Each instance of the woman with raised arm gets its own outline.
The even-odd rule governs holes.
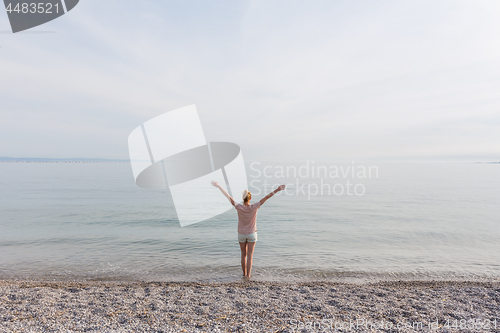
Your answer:
[[[262,199],[254,204],[250,204],[251,194],[248,190],[244,190],[242,196],[243,204],[236,203],[232,197],[216,182],[212,180],[212,185],[218,188],[228,199],[232,205],[236,208],[238,215],[238,239],[241,251],[241,264],[243,272],[243,276],[247,278],[251,277],[251,271],[253,258],[253,254],[257,239],[257,232],[256,221],[258,208],[276,193],[285,189],[285,185],[280,185],[278,188],[271,192]]]

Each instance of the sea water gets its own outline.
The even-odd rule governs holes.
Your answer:
[[[269,200],[258,211],[258,240],[255,251],[252,274],[256,280],[335,280],[442,279],[500,279],[500,164],[476,163],[364,163],[365,167],[376,166],[372,175],[341,174],[349,167],[361,167],[353,162],[345,164],[339,175],[301,175],[280,173],[279,167],[254,162],[246,166],[254,203],[271,190],[273,182],[289,184],[287,193],[282,192]],[[233,281],[241,278],[240,251],[237,240],[237,214],[229,203],[227,212],[202,222],[181,228],[168,190],[145,190],[135,185],[129,163],[5,163],[0,163],[0,279],[189,281]],[[214,187],[206,192],[192,195],[223,195]],[[335,187],[336,193],[328,192],[325,183]],[[347,181],[351,181],[350,193],[345,185]],[[297,169],[306,162],[295,162]]]

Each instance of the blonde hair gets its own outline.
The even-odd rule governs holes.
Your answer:
[[[245,189],[242,194],[242,197],[244,201],[244,203],[247,203],[251,198],[251,192],[249,192],[249,191]]]

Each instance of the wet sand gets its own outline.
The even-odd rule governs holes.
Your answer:
[[[452,332],[457,331],[500,332],[500,282],[395,281],[360,284],[352,284],[325,282],[289,283],[242,281],[238,283],[92,282],[45,282],[0,280],[0,332],[295,332],[360,332],[379,331]]]

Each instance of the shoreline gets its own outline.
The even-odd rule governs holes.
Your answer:
[[[380,285],[404,287],[406,285],[435,287],[449,285],[451,284],[469,286],[473,285],[478,286],[495,286],[500,288],[500,281],[484,279],[482,280],[466,280],[438,279],[388,280],[374,281],[356,280],[355,282],[343,281],[316,280],[292,281],[276,281],[256,280],[252,279],[248,280],[242,279],[238,281],[224,281],[220,282],[210,281],[165,281],[98,279],[90,280],[52,280],[48,279],[0,278],[0,288],[7,285],[18,285],[23,288],[46,287],[55,288],[77,286],[87,287],[96,286],[103,286],[112,287],[137,285],[138,286],[166,286],[203,287],[232,286],[260,285],[273,286],[302,285],[335,285],[358,286],[376,286]]]
[[[312,332],[357,331],[378,331],[397,330],[397,325],[411,325],[402,329],[406,331],[431,332],[460,331],[461,320],[475,327],[470,331],[500,332],[500,282],[462,281],[384,281],[363,283],[323,282],[267,282],[261,281],[215,282],[75,281],[0,280],[0,330],[38,332],[42,331],[99,332],[239,332],[288,332],[299,331]]]

